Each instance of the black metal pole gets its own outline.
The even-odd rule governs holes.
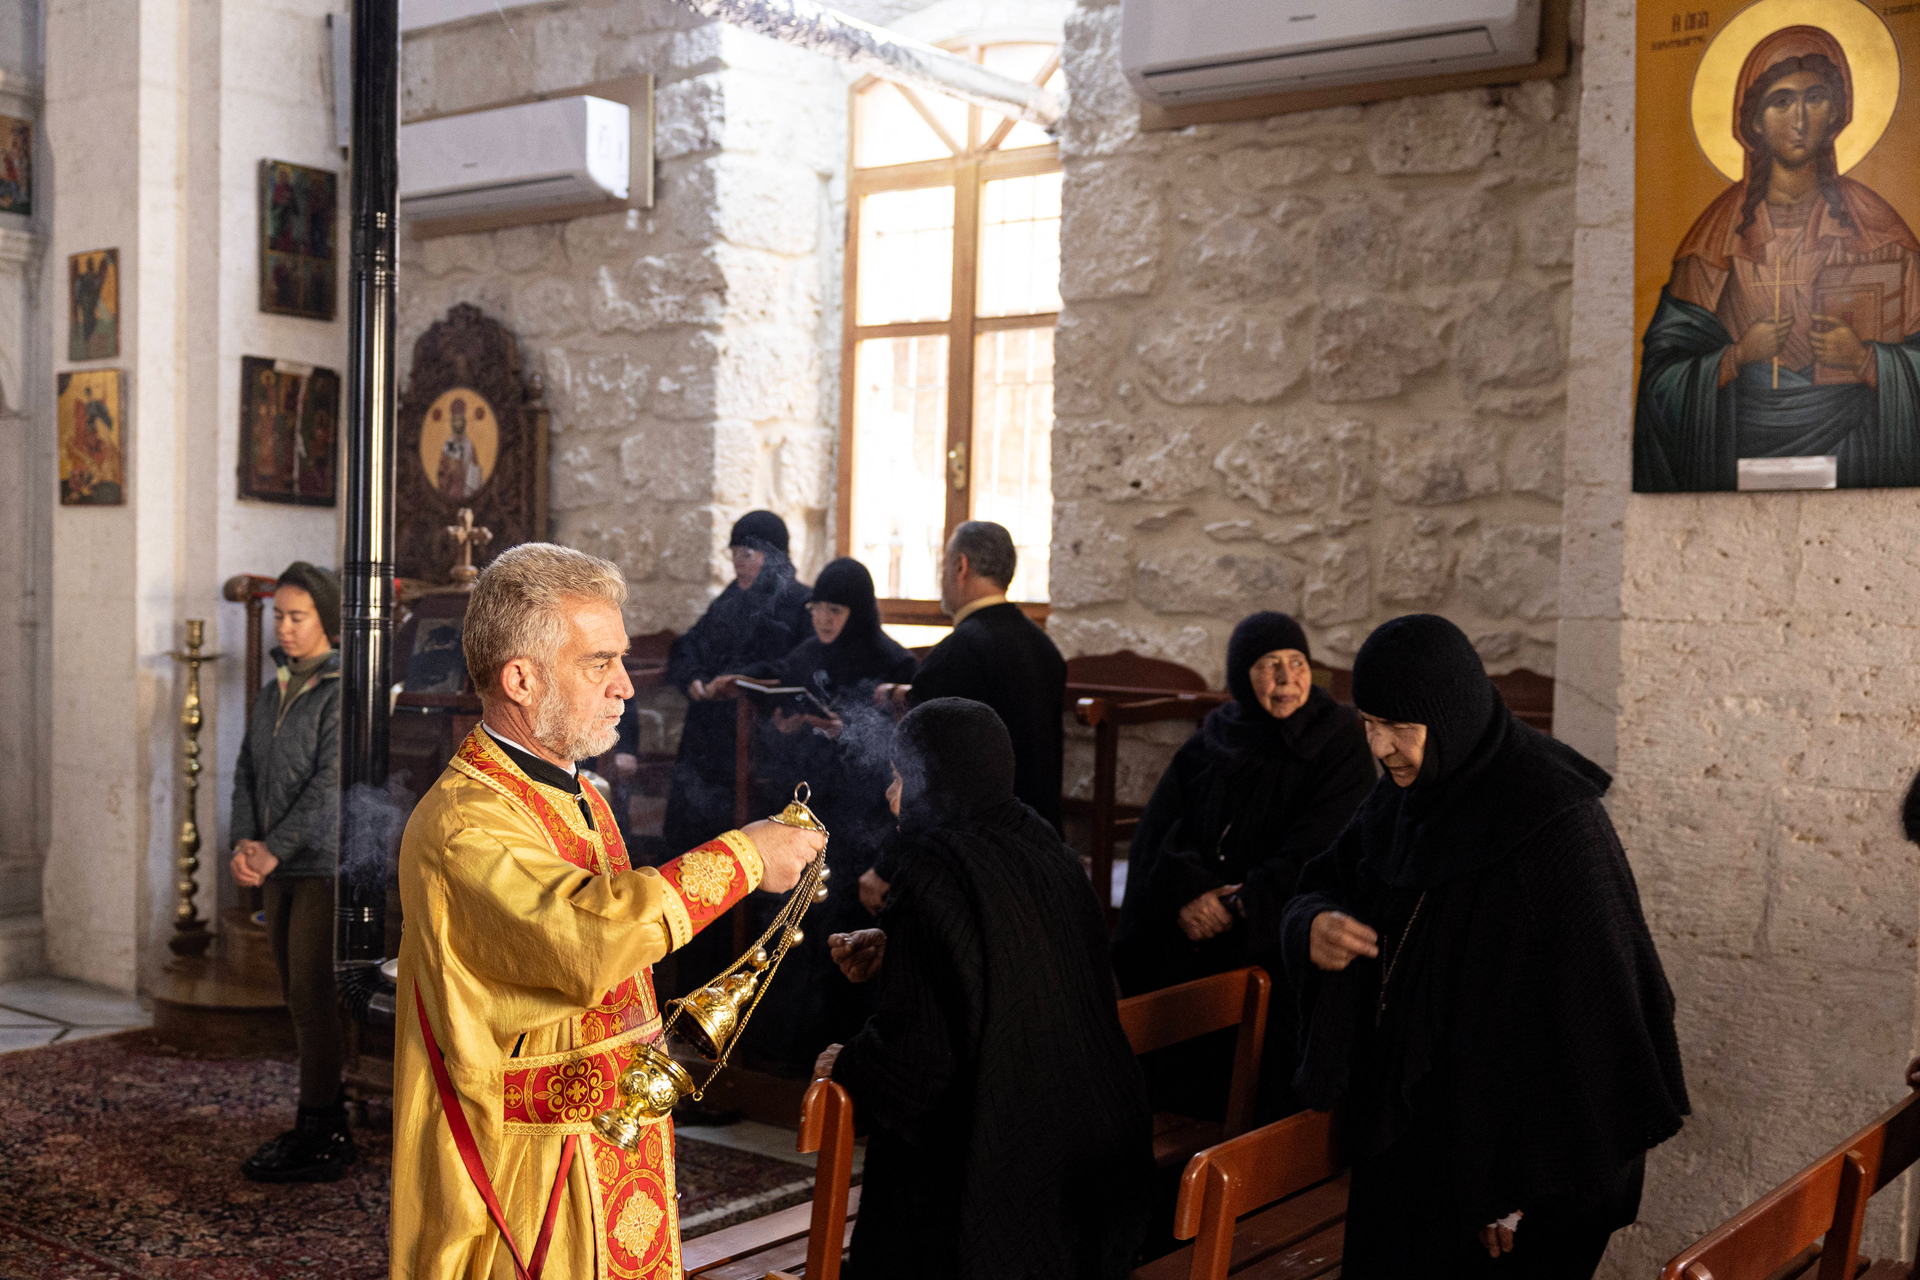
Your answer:
[[[389,693],[393,632],[396,385],[395,354],[398,110],[400,47],[396,0],[354,0],[352,11],[351,259],[349,284],[341,717],[342,861],[351,861],[361,852],[353,844],[366,831],[355,815],[386,783],[388,771]],[[336,963],[356,968],[385,958],[385,875],[353,874],[336,878]]]

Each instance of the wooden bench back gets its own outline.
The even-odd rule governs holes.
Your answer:
[[[1121,1000],[1119,1007],[1121,1023],[1136,1056],[1230,1027],[1238,1027],[1224,1131],[1229,1138],[1245,1132],[1251,1126],[1265,1035],[1271,984],[1268,974],[1259,967],[1248,967]]]
[[[829,1079],[814,1081],[803,1098],[798,1145],[799,1152],[818,1152],[805,1276],[810,1280],[838,1280],[847,1218],[854,1143],[853,1101],[845,1088]]]
[[[1792,1264],[1819,1256],[1818,1280],[1853,1280],[1867,1200],[1920,1158],[1920,1093],[1915,1093],[1671,1260],[1660,1273],[1661,1280],[1764,1280],[1779,1273],[1798,1274]]]
[[[1344,1167],[1334,1114],[1306,1111],[1244,1134],[1194,1155],[1183,1173],[1175,1217],[1174,1236],[1194,1240],[1190,1280],[1226,1280],[1232,1258],[1236,1223],[1242,1217],[1340,1175]]]
[[[1115,653],[1077,656],[1067,659],[1067,682],[1069,686],[1084,686],[1108,689],[1135,689],[1165,691],[1203,691],[1207,689],[1206,679],[1197,672],[1178,663],[1147,657],[1127,649]],[[1070,691],[1068,701],[1071,706],[1074,696]]]

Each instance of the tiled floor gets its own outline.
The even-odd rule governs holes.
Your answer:
[[[151,1025],[152,1015],[135,999],[109,989],[64,979],[44,977],[0,982],[0,1053],[118,1032]]]

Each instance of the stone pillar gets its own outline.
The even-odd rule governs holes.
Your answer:
[[[1602,1276],[1647,1276],[1679,1249],[1753,1201],[1904,1095],[1903,1067],[1914,1045],[1920,878],[1900,830],[1900,800],[1920,753],[1913,707],[1920,702],[1920,586],[1910,549],[1920,537],[1920,494],[1910,490],[1762,494],[1632,495],[1629,474],[1634,365],[1633,266],[1635,6],[1620,2],[1587,6],[1569,401],[1557,731],[1617,774],[1609,804],[1638,879],[1647,916],[1678,1002],[1678,1025],[1694,1116],[1650,1161],[1639,1225],[1617,1236]],[[1868,1210],[1866,1253],[1899,1256],[1912,1236],[1900,1192],[1888,1190]]]
[[[52,828],[42,890],[52,970],[132,991],[161,959],[174,905],[172,868],[181,807],[178,712],[184,679],[168,653],[181,645],[183,618],[209,619],[209,644],[234,656],[207,672],[203,757],[217,766],[201,793],[200,915],[214,920],[224,871],[224,815],[242,728],[243,611],[219,600],[219,582],[234,571],[274,573],[295,556],[333,565],[338,555],[334,512],[236,500],[240,356],[260,355],[342,367],[341,325],[258,313],[256,164],[268,157],[339,169],[324,75],[324,2],[272,6],[260,0],[86,0],[49,9],[46,35],[51,277],[64,300],[68,254],[117,246],[121,273],[121,356],[80,366],[126,371],[127,505],[55,508],[52,528]],[[47,378],[69,367],[62,304]]]

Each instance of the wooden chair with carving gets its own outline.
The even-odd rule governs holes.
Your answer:
[[[1120,1019],[1136,1057],[1228,1028],[1238,1028],[1224,1121],[1201,1120],[1170,1113],[1154,1115],[1154,1154],[1157,1168],[1177,1167],[1198,1151],[1249,1130],[1253,1120],[1272,981],[1262,968],[1248,967],[1174,986],[1119,1001]]]
[[[1194,1154],[1183,1173],[1173,1235],[1195,1242],[1134,1271],[1134,1280],[1308,1280],[1335,1273],[1342,1263],[1348,1186],[1336,1115],[1307,1110]]]
[[[1665,1264],[1659,1280],[1905,1280],[1913,1274],[1912,1265],[1894,1258],[1873,1262],[1859,1257],[1867,1201],[1920,1159],[1920,1093],[1914,1093],[1781,1185]]]

